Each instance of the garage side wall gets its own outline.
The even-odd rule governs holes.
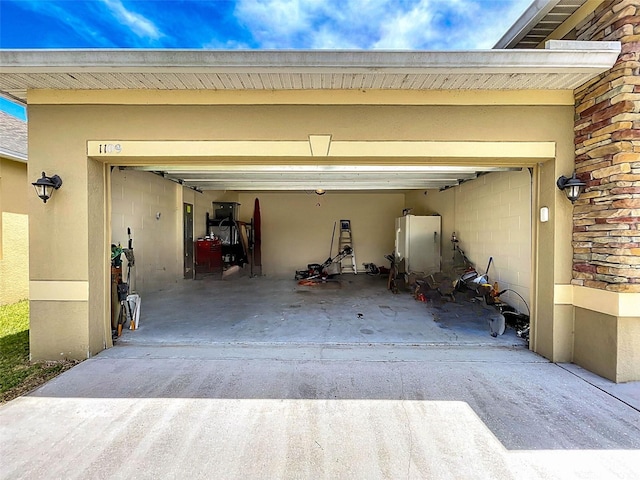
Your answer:
[[[415,192],[407,195],[407,207],[414,207],[413,214],[439,214],[443,217],[442,246],[444,268],[451,266],[453,259],[451,236],[455,230],[460,247],[478,270],[484,274],[491,256],[493,260],[489,273],[490,282],[498,281],[500,289],[512,289],[526,299],[527,305],[513,292],[507,292],[500,298],[526,314],[531,303],[531,285],[532,241],[531,228],[532,182],[529,170],[525,168],[518,172],[502,172],[485,175],[454,188],[440,192],[436,190],[429,191],[427,195],[422,192]],[[462,260],[457,256],[456,264]]]
[[[182,229],[177,227],[182,225],[182,187],[159,176],[146,172],[115,169],[111,171],[112,212],[111,221],[112,227],[111,242],[126,247],[128,242],[127,227],[131,229],[135,259],[135,269],[132,273],[132,289],[142,294],[159,290],[177,282],[182,276]],[[126,276],[126,266],[123,270],[123,276]]]

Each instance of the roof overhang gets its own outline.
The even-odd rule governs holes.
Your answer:
[[[0,147],[0,158],[5,158],[10,160],[23,163],[27,163],[29,157],[25,154],[20,152],[16,152],[11,150]]]
[[[535,49],[545,41],[560,27],[580,10],[590,8],[589,4],[596,5],[604,0],[535,0],[523,13],[495,45],[494,49]]]
[[[620,52],[620,44],[616,42],[562,42],[550,41],[544,49],[526,50],[442,51],[218,51],[196,50],[0,50],[0,92],[26,104],[29,90],[250,90],[489,90],[572,90],[613,66]]]
[[[234,92],[261,91],[322,91],[335,93],[341,90],[422,92],[429,91],[543,91],[572,90],[613,66],[620,52],[619,42],[566,42],[547,42],[546,49],[435,52],[379,51],[263,51],[143,50],[0,50],[0,92],[25,103],[29,91],[45,90],[62,91],[170,91],[209,90]],[[147,162],[126,161],[113,158],[108,162],[122,167],[156,172],[185,186],[200,190],[312,190],[320,187],[329,190],[383,190],[445,188],[471,180],[484,173],[513,170],[528,164],[523,158],[512,163],[483,161],[460,166],[450,159],[442,158],[433,166],[415,165],[415,159],[409,158],[403,168],[361,164],[349,156],[334,163],[342,167],[324,166],[314,156],[313,167],[292,168],[292,162],[267,168],[247,160],[248,166],[231,168],[237,158],[219,170],[195,163],[190,170],[173,165],[162,165],[162,159],[155,157]]]

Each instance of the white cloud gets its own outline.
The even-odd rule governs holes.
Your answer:
[[[123,5],[121,0],[102,0],[103,2],[116,18],[119,22],[128,27],[138,36],[155,40],[163,36],[162,34],[152,21],[137,13],[129,10]]]
[[[235,11],[238,21],[250,31],[260,48],[399,49],[405,50],[490,48],[532,0],[238,0]]]
[[[419,45],[428,44],[439,32],[432,27],[435,15],[433,6],[431,0],[423,0],[416,4],[409,10],[399,10],[381,25],[380,36],[378,40],[374,43],[373,48],[380,49],[414,49]]]
[[[263,48],[275,48],[279,45],[286,48],[296,35],[310,28],[312,24],[311,15],[313,11],[308,4],[306,5],[299,1],[275,0],[240,0],[236,6],[236,14],[241,23],[248,27],[258,41],[262,43]]]

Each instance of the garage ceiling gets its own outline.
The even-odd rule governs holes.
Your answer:
[[[321,189],[328,191],[440,189],[451,187],[490,172],[520,170],[520,168],[506,167],[432,166],[328,165],[274,165],[268,166],[250,165],[234,166],[169,167],[159,170],[155,167],[124,167],[129,169],[153,172],[182,185],[198,190],[273,191],[310,191]]]

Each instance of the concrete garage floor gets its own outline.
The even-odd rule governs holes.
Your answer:
[[[441,326],[426,315],[426,307],[407,296],[381,293],[353,300],[352,307],[333,310],[340,303],[314,291],[281,297],[251,288],[254,279],[240,279],[228,288],[241,288],[245,295],[244,307],[218,307],[216,329],[205,329],[195,321],[214,304],[194,294],[193,317],[171,307],[177,300],[164,292],[157,307],[167,315],[152,316],[152,305],[148,305],[145,329],[126,333],[118,345],[76,366],[29,395],[0,406],[0,478],[48,478],[339,479],[444,479],[640,479],[640,383],[616,385],[571,365],[554,365],[504,336],[493,339],[484,328]],[[303,334],[290,331],[307,309],[319,318],[319,325]],[[203,281],[177,289],[210,291],[213,285]],[[154,332],[163,322],[172,325],[173,339]],[[263,322],[252,325],[241,316],[242,308]],[[299,342],[282,344],[280,330]],[[282,325],[267,319],[271,315],[287,320]],[[344,287],[335,296],[345,295]]]
[[[339,280],[313,286],[301,286],[291,278],[279,278],[238,276],[223,280],[206,276],[201,280],[182,282],[171,288],[145,296],[142,300],[140,327],[137,331],[125,331],[118,344],[146,344],[183,345],[227,343],[244,344],[337,344],[452,345],[525,346],[526,342],[516,336],[514,329],[508,329],[503,336],[491,338],[488,319],[497,315],[494,308],[473,304],[461,298],[455,303],[440,301],[423,303],[414,300],[408,291],[395,295],[386,289],[386,277],[350,274],[339,276]]]

